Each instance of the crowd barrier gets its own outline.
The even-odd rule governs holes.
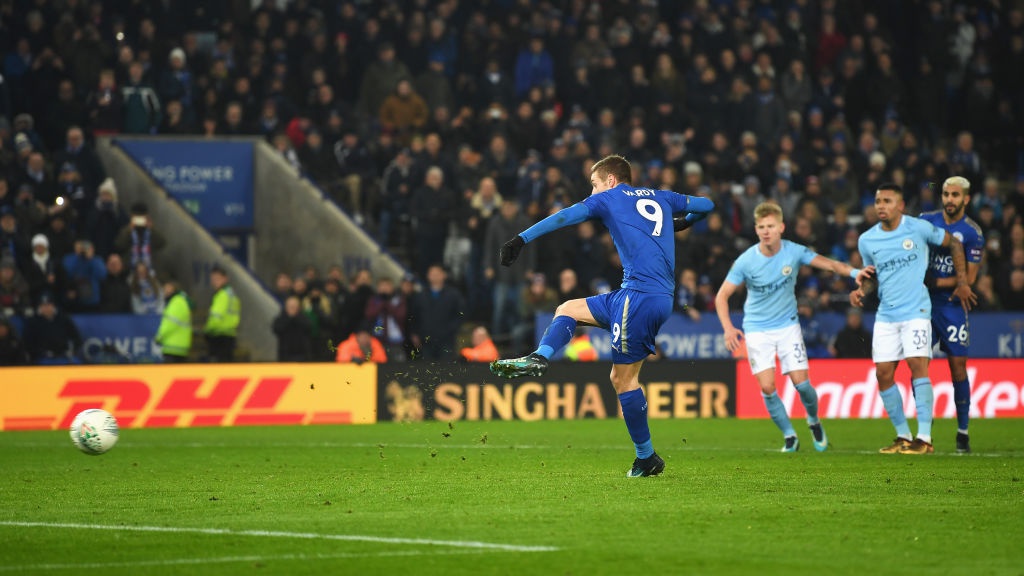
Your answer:
[[[609,365],[603,362],[583,363],[555,362],[543,377],[506,381],[495,378],[484,364],[258,364],[187,364],[175,365],[0,368],[0,430],[65,429],[80,410],[101,407],[115,414],[124,428],[214,426],[334,424],[357,424],[389,421],[450,420],[543,420],[617,417],[620,413],[616,396],[608,380]],[[650,418],[767,418],[758,387],[745,360],[689,362],[662,361],[647,363],[642,374]],[[811,378],[820,396],[820,414],[825,418],[884,418],[870,360],[811,360]],[[967,364],[972,386],[972,416],[976,418],[1024,417],[1024,360],[975,360]],[[929,371],[935,388],[935,415],[940,418],[953,418],[952,386],[945,362],[934,361]],[[793,386],[778,375],[780,397],[795,418],[804,413]],[[914,415],[909,372],[902,363],[895,375],[909,415]]]

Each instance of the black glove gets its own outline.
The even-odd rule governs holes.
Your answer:
[[[675,232],[683,231],[691,227],[693,223],[686,220],[685,217],[673,218],[673,227]]]
[[[500,261],[501,265],[508,267],[517,259],[525,243],[521,236],[517,235],[502,246],[499,253]]]

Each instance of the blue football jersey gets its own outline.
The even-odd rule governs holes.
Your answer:
[[[701,200],[701,212],[711,210],[702,206],[709,201],[671,191],[632,187],[624,183],[598,194],[594,194],[580,202],[589,209],[591,218],[597,218],[608,228],[623,266],[623,280],[621,287],[647,293],[658,293],[670,295],[674,294],[675,244],[672,214],[686,212],[692,200]]]
[[[859,251],[866,265],[874,265],[876,269],[880,302],[876,319],[885,322],[899,322],[916,318],[929,319],[931,315],[931,301],[923,280],[928,266],[928,245],[941,245],[945,235],[945,231],[924,220],[903,214],[896,230],[884,231],[879,222],[861,235],[858,242]]]
[[[921,218],[947,231],[961,242],[963,246],[967,263],[981,263],[984,248],[984,241],[983,234],[979,226],[970,218],[966,216],[955,222],[947,224],[944,219],[943,212],[939,210],[921,214]],[[948,278],[956,275],[950,250],[939,246],[930,247],[929,270],[935,278]],[[952,301],[953,289],[933,289],[931,293],[933,306],[948,306],[961,307],[959,299],[954,297]]]
[[[800,265],[809,265],[817,254],[811,248],[783,239],[780,251],[771,257],[762,254],[759,244],[755,244],[742,253],[732,266],[726,277],[727,281],[737,285],[746,284],[747,296],[744,305],[743,328],[745,332],[758,332],[782,328],[799,323],[795,287]]]

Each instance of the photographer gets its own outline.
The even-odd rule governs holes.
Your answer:
[[[122,256],[127,264],[133,268],[138,262],[143,262],[152,268],[154,256],[160,252],[166,244],[165,240],[159,232],[153,229],[146,203],[139,202],[132,205],[130,223],[122,228],[115,241],[115,248]]]
[[[96,256],[92,241],[81,239],[75,242],[74,252],[65,256],[63,260],[63,267],[66,275],[65,296],[65,303],[72,312],[97,312],[100,303],[101,285],[107,275],[107,269],[102,259]]]

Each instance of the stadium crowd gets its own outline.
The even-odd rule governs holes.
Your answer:
[[[547,237],[509,269],[497,265],[498,246],[515,232],[589,194],[589,165],[606,154],[621,153],[634,164],[634,184],[713,198],[718,209],[707,220],[677,235],[678,310],[694,318],[713,311],[714,294],[738,254],[754,240],[753,206],[772,198],[784,208],[787,238],[858,267],[857,236],[876,222],[872,201],[877,184],[892,180],[907,189],[909,215],[941,208],[938,193],[945,177],[962,174],[972,184],[970,213],[985,233],[987,253],[977,285],[982,310],[1024,310],[1024,6],[1019,1],[751,0],[495,0],[475,2],[452,0],[200,2],[1,0],[0,5],[0,251],[0,306],[5,315],[160,311],[163,297],[151,259],[164,241],[148,222],[145,205],[124,207],[89,143],[98,134],[262,135],[297,169],[317,184],[413,271],[405,278],[346,277],[328,262],[312,262],[303,270],[282,270],[273,286],[283,305],[277,334],[310,334],[311,345],[281,352],[293,359],[332,358],[327,346],[369,329],[397,359],[429,346],[427,330],[447,330],[465,319],[488,326],[497,342],[517,352],[531,347],[533,312],[552,310],[558,302],[615,288],[622,270],[608,233],[589,223]],[[847,310],[850,279],[802,270],[798,287],[802,315]],[[439,275],[459,316],[441,317],[428,298]],[[60,347],[37,335],[21,334],[34,360]],[[0,326],[0,350],[18,346],[6,320]],[[455,343],[431,353],[454,355]]]

